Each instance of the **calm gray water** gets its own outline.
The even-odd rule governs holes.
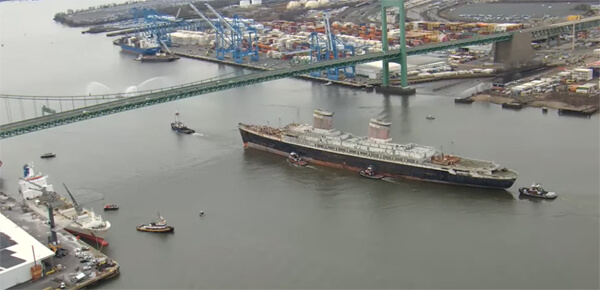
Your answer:
[[[114,225],[108,236],[111,245],[103,251],[121,263],[122,275],[100,287],[109,289],[244,288],[478,288],[546,289],[599,288],[599,118],[560,118],[554,110],[545,115],[536,109],[509,111],[492,104],[454,105],[452,97],[477,85],[477,80],[423,85],[416,96],[402,98],[289,79],[215,93],[81,122],[0,141],[2,190],[15,195],[22,165],[31,160],[58,187],[64,181],[83,203],[103,195],[106,200],[85,204],[99,210],[104,203],[120,204],[119,212],[102,213]],[[104,35],[80,35],[80,30],[60,26],[51,20],[56,11],[95,5],[102,1],[44,1],[0,3],[0,86],[2,93],[53,94],[82,94],[124,90],[131,86],[160,86],[188,82],[235,71],[226,67],[183,59],[171,64],[143,65],[120,53]],[[383,182],[370,181],[348,172],[319,167],[298,168],[289,166],[283,158],[252,150],[244,151],[236,126],[237,122],[283,124],[294,121],[310,122],[314,107],[335,111],[335,125],[340,129],[365,136],[371,116],[391,120],[394,141],[433,145],[453,153],[494,160],[521,173],[514,187],[504,192],[398,180]],[[560,194],[555,201],[518,199],[517,188],[535,181]],[[135,231],[135,226],[155,219],[157,209],[177,229],[173,235],[154,235]],[[168,126],[178,109],[184,122],[202,134],[194,136],[175,135]],[[40,153],[57,152],[54,160],[39,160]],[[429,113],[437,117],[434,121],[424,119]],[[207,212],[204,218],[197,217],[200,210]]]

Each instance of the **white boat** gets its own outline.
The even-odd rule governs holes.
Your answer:
[[[520,188],[519,189],[519,193],[524,195],[541,198],[548,199],[554,199],[557,197],[557,193],[553,192],[549,192],[544,189],[539,183],[533,183],[531,187],[529,188],[524,187]]]
[[[55,192],[52,185],[47,183],[48,176],[40,173],[35,173],[33,169],[33,162],[23,166],[24,176],[19,182],[19,191],[25,204],[41,217],[48,217],[48,208],[46,204],[51,201],[54,217],[55,229],[63,229],[77,236],[107,247],[108,243],[104,238],[107,231],[111,226],[110,222],[103,220],[100,215],[96,215],[92,210],[80,207],[66,187],[67,192],[71,198],[72,202]]]

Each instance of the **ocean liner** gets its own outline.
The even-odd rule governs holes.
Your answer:
[[[293,152],[309,163],[346,169],[358,172],[372,166],[376,169],[378,174],[391,177],[398,176],[419,180],[460,185],[490,188],[510,188],[517,179],[518,173],[493,162],[444,154],[433,147],[414,144],[399,144],[393,143],[389,133],[390,123],[375,119],[370,120],[368,137],[360,137],[337,130],[333,127],[333,113],[320,110],[315,110],[313,114],[314,120],[314,125],[292,123],[282,128],[276,128],[260,125],[238,124],[239,129],[245,148],[253,148],[285,156]]]

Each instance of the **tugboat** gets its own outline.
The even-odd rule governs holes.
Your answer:
[[[425,118],[429,120],[433,120],[436,118],[434,116],[430,115],[429,115]]]
[[[175,122],[171,124],[172,131],[173,130],[180,133],[189,134],[195,133],[195,130],[189,128],[179,121],[179,112],[176,112],[175,115]]]
[[[41,154],[41,158],[47,159],[48,158],[52,158],[56,156],[56,154],[54,153],[46,153],[42,155]]]
[[[104,206],[104,211],[114,210],[118,210],[119,208],[119,206],[114,204],[108,204]]]
[[[287,159],[289,163],[299,166],[304,166],[308,164],[306,161],[302,160],[302,159],[297,153],[293,152],[291,152]]]
[[[162,233],[167,233],[172,232],[174,231],[174,227],[170,226],[168,226],[166,220],[158,213],[159,218],[159,222],[154,222],[137,226],[136,229],[139,231],[149,232]]]
[[[383,178],[384,176],[385,175],[376,174],[376,172],[373,166],[371,165],[370,165],[365,169],[360,171],[359,174],[364,177],[367,178],[374,179],[378,180]]]
[[[520,194],[529,196],[534,197],[548,199],[555,199],[558,195],[554,192],[549,192],[545,190],[541,187],[541,184],[535,183],[534,182],[530,188],[526,188],[526,187],[519,188],[519,192]]]

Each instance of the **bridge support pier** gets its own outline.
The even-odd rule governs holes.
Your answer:
[[[511,40],[494,43],[494,51],[493,58],[495,63],[503,63],[506,68],[514,68],[527,63],[535,56],[535,52],[531,44],[532,38],[530,33],[517,33],[512,36]]]
[[[387,16],[386,11],[388,7],[397,7],[399,10],[400,45],[401,56],[399,60],[401,67],[401,87],[397,87],[389,86],[389,64],[390,60],[383,60],[382,77],[382,86],[375,89],[378,92],[401,95],[407,95],[414,94],[416,90],[408,86],[407,73],[405,25],[405,20],[406,16],[404,4],[404,0],[381,0],[382,39],[382,49],[385,54],[388,50],[387,23]]]

